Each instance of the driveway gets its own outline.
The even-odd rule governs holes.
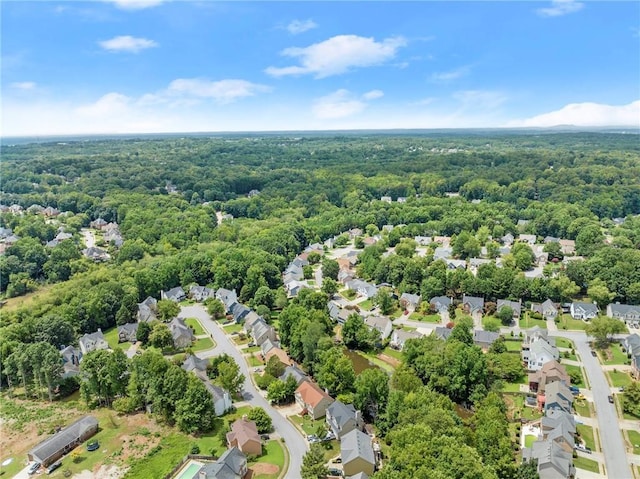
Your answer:
[[[227,336],[222,328],[214,321],[210,317],[201,304],[181,307],[180,317],[194,317],[198,319],[204,328],[216,342],[216,347],[199,356],[204,357],[211,357],[226,353],[236,361],[245,377],[242,395],[244,400],[255,407],[262,407],[271,417],[274,429],[283,439],[285,445],[289,452],[289,466],[284,479],[299,479],[302,459],[307,450],[307,442],[294,426],[274,408],[267,401],[259,392],[251,380],[251,375],[246,360],[236,346]]]
[[[564,337],[573,341],[580,356],[585,370],[593,397],[599,428],[600,440],[608,477],[618,479],[632,479],[633,477],[628,463],[626,451],[617,415],[614,404],[608,403],[608,396],[610,392],[610,388],[598,359],[592,356],[587,336],[584,332],[557,331],[551,333],[551,336]]]

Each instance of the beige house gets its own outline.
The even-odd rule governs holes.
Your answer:
[[[356,429],[342,436],[341,445],[341,455],[344,473],[346,477],[365,472],[364,473],[370,476],[374,473],[376,462],[370,436]]]
[[[295,392],[295,400],[302,409],[304,414],[305,410],[313,419],[318,419],[325,416],[328,406],[333,403],[334,400],[325,392],[315,384],[308,381],[303,381]]]
[[[262,445],[260,437],[257,430],[256,423],[243,417],[243,418],[237,420],[231,424],[231,431],[226,435],[228,447],[231,448],[236,447],[245,454],[258,456],[262,454]]]

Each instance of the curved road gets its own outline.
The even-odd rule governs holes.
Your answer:
[[[236,361],[245,377],[243,388],[243,398],[253,406],[262,407],[272,419],[274,429],[283,439],[289,454],[289,464],[285,479],[296,479],[300,477],[300,471],[303,457],[307,450],[307,442],[296,428],[274,408],[267,401],[258,391],[251,380],[251,375],[245,359],[234,343],[227,337],[224,331],[216,322],[212,320],[204,307],[199,304],[182,307],[180,317],[193,317],[197,318],[216,343],[216,347],[198,356],[203,357],[210,357],[225,353],[232,357]]]

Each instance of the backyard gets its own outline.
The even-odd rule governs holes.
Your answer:
[[[626,387],[630,385],[633,381],[629,373],[624,371],[612,370],[614,371],[607,371],[608,379],[610,383],[613,387]]]
[[[113,327],[103,332],[103,335],[109,346],[112,349],[119,347],[124,350],[128,348],[129,344],[125,344],[125,347],[119,345],[117,327]]]

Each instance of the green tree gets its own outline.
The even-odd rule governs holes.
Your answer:
[[[141,342],[144,346],[148,342],[152,329],[151,325],[146,322],[142,321],[138,324],[138,328],[136,334],[136,340]]]
[[[320,357],[321,362],[317,372],[316,378],[320,386],[329,390],[329,393],[334,396],[346,392],[352,391],[356,378],[353,366],[349,358],[343,354],[342,350],[336,347],[323,352]]]
[[[597,278],[591,281],[587,290],[587,294],[591,300],[599,306],[599,308],[604,309],[615,297],[615,293],[611,293],[608,288],[605,282],[601,278]]]
[[[191,434],[209,431],[213,426],[213,421],[215,417],[213,399],[205,387],[203,382],[193,375],[189,375],[187,387],[183,397],[175,403],[175,411],[174,415],[177,426],[184,432]]]
[[[219,319],[224,318],[225,314],[225,307],[223,303],[219,299],[211,298],[207,298],[204,303],[207,308],[207,312],[215,319]]]
[[[176,302],[169,300],[165,299],[157,302],[158,317],[164,322],[168,322],[179,314],[180,310],[180,306]]]
[[[640,382],[634,380],[625,390],[623,399],[622,404],[623,411],[636,417],[640,419]]]
[[[503,325],[510,325],[513,321],[513,309],[509,306],[503,306],[497,311],[496,315]]]
[[[171,348],[173,345],[173,338],[171,332],[166,324],[157,322],[159,323],[154,324],[148,337],[148,341],[150,345],[157,348],[161,350],[167,348]]]
[[[484,330],[492,332],[499,332],[502,324],[501,320],[495,318],[489,317],[487,317],[483,319],[483,326]]]
[[[596,345],[600,348],[606,348],[610,342],[612,335],[624,333],[627,329],[625,325],[622,321],[604,316],[598,316],[590,321],[590,322],[585,329],[586,333],[594,337],[596,341]]]
[[[330,278],[337,281],[340,267],[337,261],[328,259],[324,259],[322,263],[322,272],[323,278]]]
[[[378,289],[378,291],[372,299],[373,303],[380,308],[381,313],[385,315],[391,314],[397,307],[396,301],[392,297],[390,289],[385,287],[383,287]]]
[[[253,302],[254,307],[259,305],[263,305],[272,310],[275,302],[275,295],[274,291],[267,286],[260,286],[256,291],[254,295]]]
[[[259,433],[269,433],[272,429],[272,419],[266,412],[263,408],[259,407],[253,407],[247,415],[248,419],[255,422]]]
[[[330,278],[323,278],[321,290],[324,293],[330,298],[334,296],[338,291],[338,283],[334,280]]]
[[[300,473],[302,479],[324,479],[329,473],[328,468],[325,466],[324,451],[321,445],[316,443],[310,445],[310,448],[303,458],[303,461]]]
[[[365,369],[356,379],[355,384],[355,390],[354,403],[357,409],[361,410],[369,419],[374,420],[377,418],[379,412],[385,409],[389,393],[389,377],[385,372],[377,368]]]
[[[540,479],[538,471],[538,467],[537,460],[533,459],[523,461],[519,466],[516,475],[516,479]]]
[[[228,391],[232,394],[238,393],[244,384],[245,376],[240,371],[240,369],[236,362],[232,360],[221,363],[218,367],[218,371],[219,373],[216,379],[219,385]]]
[[[275,378],[279,378],[284,372],[284,366],[278,357],[274,355],[267,362],[265,369],[265,373],[269,374]]]

